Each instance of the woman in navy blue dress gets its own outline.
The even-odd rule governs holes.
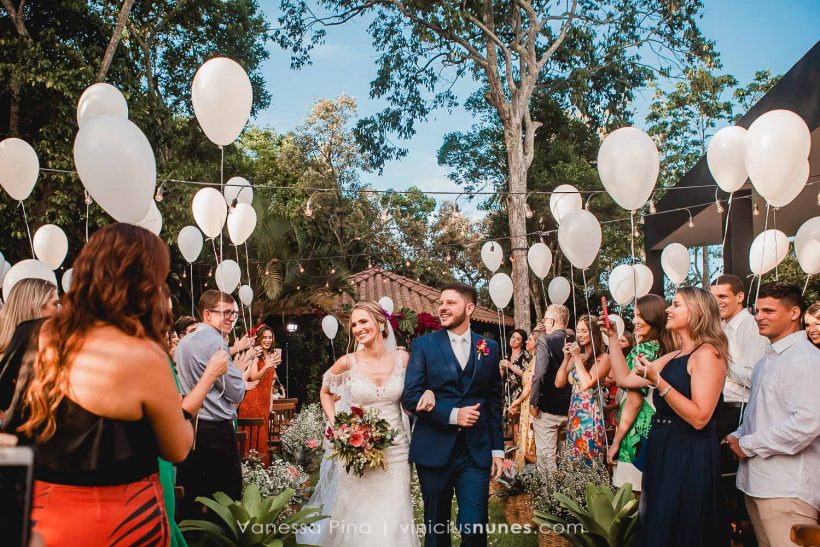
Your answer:
[[[625,388],[653,387],[656,412],[644,451],[639,457],[644,463],[639,515],[638,545],[650,547],[673,547],[724,546],[728,544],[728,536],[719,494],[720,460],[715,426],[716,408],[721,399],[728,359],[728,342],[721,328],[717,303],[709,292],[700,288],[680,287],[667,311],[667,329],[675,334],[682,350],[669,353],[651,363],[639,355],[639,362],[631,373],[623,360],[612,359],[612,365],[619,386]]]

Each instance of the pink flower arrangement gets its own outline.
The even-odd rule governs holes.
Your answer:
[[[391,428],[389,422],[380,418],[378,409],[366,409],[356,406],[351,406],[350,412],[341,412],[337,414],[334,429],[328,428],[326,438],[332,443],[332,450],[331,457],[338,459],[345,467],[347,472],[355,472],[358,476],[362,476],[366,468],[384,468],[386,464],[384,453],[399,433]]]

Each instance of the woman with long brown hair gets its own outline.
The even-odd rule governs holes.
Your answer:
[[[45,544],[84,545],[143,542],[154,545],[168,545],[168,525],[157,474],[158,456],[175,463],[185,459],[193,443],[193,427],[184,417],[165,346],[172,319],[163,289],[169,270],[168,246],[147,230],[127,224],[113,224],[94,233],[75,261],[71,290],[65,295],[63,311],[42,325],[34,374],[25,396],[25,423],[17,430],[37,444],[33,521]]]
[[[728,542],[719,495],[720,463],[715,417],[725,379],[728,357],[728,342],[722,330],[717,302],[708,290],[691,287],[680,287],[667,311],[666,329],[674,334],[681,350],[670,352],[651,362],[639,354],[634,370],[629,371],[622,360],[613,361],[619,386],[628,389],[655,388],[653,398],[656,410],[645,449],[639,517],[638,544],[646,546],[725,546]],[[612,342],[618,334],[610,331],[608,335]]]
[[[601,404],[601,389],[610,370],[610,358],[605,351],[601,331],[595,316],[585,315],[579,318],[576,325],[576,333],[577,341],[566,344],[564,348],[564,359],[556,375],[555,386],[559,388],[564,387],[568,382],[573,385],[569,408],[566,440],[568,449],[575,459],[582,460],[591,465],[593,461],[602,462],[605,451],[605,434],[603,414],[603,408]]]
[[[250,366],[247,380],[252,383],[253,387],[248,389],[243,400],[238,409],[238,418],[260,418],[264,420],[263,425],[257,428],[257,434],[255,439],[250,439],[248,450],[256,450],[262,462],[268,463],[268,421],[270,413],[273,383],[277,375],[275,367],[281,362],[281,353],[276,351],[274,347],[274,335],[272,329],[264,323],[250,330],[250,336],[256,340],[256,358]]]
[[[644,388],[639,390],[629,389],[621,401],[618,424],[607,457],[608,464],[616,466],[613,476],[613,484],[617,487],[629,482],[636,491],[641,490],[641,472],[634,466],[639,451],[648,437],[652,417],[655,412],[648,399],[650,388]],[[637,344],[624,359],[623,352],[616,346],[610,345],[609,353],[612,364],[612,369],[617,381],[619,372],[622,376],[635,368],[638,356],[642,355],[646,359],[652,361],[675,348],[671,334],[666,329],[666,303],[662,297],[650,294],[637,299],[635,307],[633,323]]]

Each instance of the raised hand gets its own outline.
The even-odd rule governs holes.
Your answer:
[[[205,373],[211,375],[214,379],[220,377],[226,373],[228,369],[228,352],[223,349],[218,351],[210,358],[206,367]]]

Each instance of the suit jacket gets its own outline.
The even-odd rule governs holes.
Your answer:
[[[473,377],[464,391],[461,386],[460,377],[462,370],[452,349],[447,331],[443,329],[414,340],[405,378],[405,387],[402,399],[403,407],[418,417],[412,437],[409,458],[411,462],[430,467],[443,467],[447,462],[457,441],[461,428],[473,461],[481,467],[491,467],[493,450],[503,450],[502,414],[503,410],[502,380],[500,375],[498,346],[496,342],[485,338],[471,331],[471,343],[470,362],[474,365]],[[480,416],[474,427],[464,428],[449,423],[452,409],[475,405],[479,403]],[[431,411],[416,412],[416,406],[422,394],[427,389],[433,390],[436,398],[435,408]],[[477,352],[477,344],[484,339],[488,350],[487,355]]]
[[[571,387],[568,383],[564,388],[555,388],[555,376],[563,360],[563,349],[567,334],[565,330],[559,329],[549,334],[539,336],[536,347],[536,365],[531,386],[530,405],[537,407],[540,411],[555,415],[567,416],[571,394]]]

